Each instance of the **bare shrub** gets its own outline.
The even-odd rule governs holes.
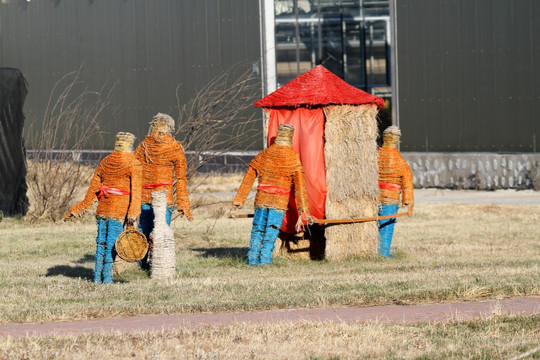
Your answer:
[[[177,98],[179,113],[178,126],[175,134],[186,150],[191,152],[193,156],[188,157],[188,169],[187,176],[189,180],[200,167],[228,151],[235,150],[246,150],[258,142],[262,142],[262,137],[257,137],[258,112],[253,106],[254,102],[261,96],[261,83],[260,78],[254,75],[251,67],[246,68],[244,64],[238,64],[223,72],[212,79],[186,103],[182,105],[178,93],[179,85],[177,89]]]
[[[88,184],[93,171],[81,159],[81,150],[101,139],[100,133],[99,116],[110,102],[110,93],[91,91],[84,88],[80,78],[80,69],[64,76],[56,83],[51,91],[45,113],[42,120],[34,119],[29,133],[34,135],[27,141],[31,149],[27,180],[31,199],[31,207],[26,219],[31,221],[42,219],[55,221],[60,219],[64,213],[68,211],[74,196],[79,188]]]

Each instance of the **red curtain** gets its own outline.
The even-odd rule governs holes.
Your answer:
[[[325,212],[325,201],[327,192],[326,183],[326,175],[324,153],[324,129],[325,117],[322,108],[306,109],[308,108],[298,108],[293,110],[281,109],[271,109],[268,127],[268,145],[273,144],[277,133],[277,129],[280,124],[288,124],[294,126],[295,130],[293,140],[293,148],[299,154],[305,173],[306,184],[311,216],[318,219],[323,219]],[[293,192],[289,200],[289,208],[285,216],[281,230],[288,233],[296,233],[295,226],[298,219],[298,210]]]

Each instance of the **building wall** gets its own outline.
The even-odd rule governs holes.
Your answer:
[[[397,92],[394,96],[394,104],[397,108],[398,122],[404,134],[401,146],[401,151],[442,152],[505,152],[534,153],[540,150],[540,122],[537,117],[540,112],[540,16],[540,1],[531,0],[394,0],[396,36],[397,68]]]
[[[103,115],[104,148],[111,148],[116,131],[131,131],[139,138],[146,135],[151,117],[159,111],[178,116],[176,90],[182,105],[213,77],[239,63],[251,68],[260,58],[259,0],[125,0],[121,1],[101,0],[84,1],[66,0],[30,0],[26,1],[8,0],[0,2],[0,67],[12,67],[20,69],[28,81],[28,95],[24,110],[28,121],[43,118],[52,89],[63,76],[80,69],[80,89],[95,91],[111,92],[110,106]]]
[[[404,152],[403,157],[408,163],[413,173],[414,183],[415,188],[437,188],[483,190],[510,189],[531,189],[540,190],[540,154],[531,153],[515,154],[471,153],[432,153]]]

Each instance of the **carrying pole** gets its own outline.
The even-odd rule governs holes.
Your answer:
[[[353,223],[375,221],[406,216],[410,216],[408,212],[404,213],[383,216],[377,217],[372,217],[357,219],[313,219],[314,223],[323,224],[332,224]],[[233,218],[253,218],[254,214],[232,214],[228,217]]]

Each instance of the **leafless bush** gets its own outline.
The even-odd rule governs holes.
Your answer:
[[[86,90],[80,80],[80,69],[64,76],[56,83],[51,91],[45,113],[42,120],[35,119],[29,132],[34,135],[29,139],[28,144],[32,150],[27,179],[32,204],[26,219],[31,221],[39,219],[43,219],[56,221],[68,210],[74,196],[81,187],[87,184],[92,174],[92,169],[81,161],[81,150],[101,139],[99,121],[99,116],[110,102],[111,92],[105,93]]]
[[[260,78],[254,75],[251,66],[247,70],[241,63],[213,78],[186,103],[182,105],[177,91],[177,97],[179,112],[178,126],[175,134],[186,150],[192,151],[195,155],[188,158],[188,179],[192,177],[201,166],[228,151],[247,149],[257,142],[262,142],[262,138],[256,137],[259,112],[253,106],[254,102],[261,96],[261,85]]]

